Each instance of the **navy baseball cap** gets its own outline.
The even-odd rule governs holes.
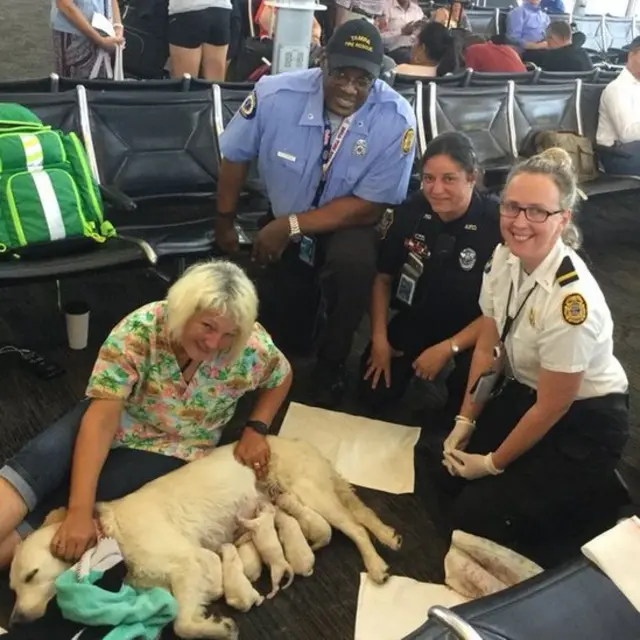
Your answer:
[[[352,19],[344,23],[335,30],[326,46],[327,59],[330,70],[348,67],[362,69],[376,78],[380,76],[384,55],[384,47],[380,33],[376,26],[364,19]]]

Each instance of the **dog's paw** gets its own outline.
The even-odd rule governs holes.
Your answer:
[[[210,637],[219,640],[237,640],[239,636],[239,629],[237,623],[231,618],[219,616],[213,616],[215,617],[207,619],[215,626],[215,631],[212,629],[217,635],[211,635]]]
[[[226,632],[225,640],[237,640],[239,636],[239,630],[238,626],[236,622],[229,618],[226,618],[222,620],[222,625]]]
[[[392,550],[397,551],[402,547],[403,541],[403,536],[400,534],[394,531],[392,542],[389,546]]]
[[[385,526],[385,528],[381,531],[379,536],[377,536],[380,542],[392,550],[396,551],[400,549],[403,541],[402,536],[396,532],[393,528]]]
[[[367,568],[368,575],[372,581],[378,584],[384,584],[388,580],[389,576],[389,568],[387,564],[380,558],[374,563],[371,563]]]

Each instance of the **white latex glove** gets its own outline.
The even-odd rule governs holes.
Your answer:
[[[475,428],[475,424],[470,420],[461,416],[457,416],[454,427],[443,443],[443,448],[445,452],[450,451],[455,449],[460,450],[464,450],[467,446]]]
[[[452,463],[448,458],[444,457],[442,461],[443,466],[445,467],[450,475],[455,477],[458,475],[457,474]]]
[[[444,452],[444,457],[443,464],[449,468],[446,463],[448,462],[453,469],[454,474],[469,480],[477,479],[491,475],[497,475],[503,472],[499,470],[494,465],[491,453],[485,455],[481,454],[471,454],[456,450]]]

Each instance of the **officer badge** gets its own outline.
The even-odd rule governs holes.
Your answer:
[[[401,148],[403,153],[405,154],[409,153],[412,149],[415,138],[415,134],[414,129],[410,127],[404,132],[401,143]]]
[[[476,251],[469,247],[464,249],[460,252],[459,259],[460,265],[462,269],[466,271],[470,271],[474,266],[476,262]]]
[[[360,139],[355,142],[353,149],[353,155],[361,157],[365,155],[367,150],[367,143],[365,139]]]
[[[574,293],[576,294],[570,294],[565,297],[562,304],[562,312],[564,320],[569,324],[574,325],[580,325],[585,322],[588,314],[587,309],[587,304],[583,296],[580,294]]]
[[[535,312],[533,308],[531,308],[529,314],[529,322],[531,327],[535,329],[536,325],[535,314]]]
[[[257,98],[255,92],[251,92],[245,99],[240,107],[239,111],[241,116],[248,120],[253,119],[255,116],[257,109]]]

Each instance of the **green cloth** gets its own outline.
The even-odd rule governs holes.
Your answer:
[[[91,626],[111,626],[115,627],[104,640],[134,640],[140,638],[147,640],[156,640],[164,627],[174,620],[177,614],[177,602],[169,592],[160,588],[154,588],[147,590],[137,590],[125,583],[117,593],[104,590],[94,584],[104,575],[102,571],[92,570],[85,578],[79,579],[74,569],[68,569],[56,579],[57,603],[64,617],[69,620]]]

